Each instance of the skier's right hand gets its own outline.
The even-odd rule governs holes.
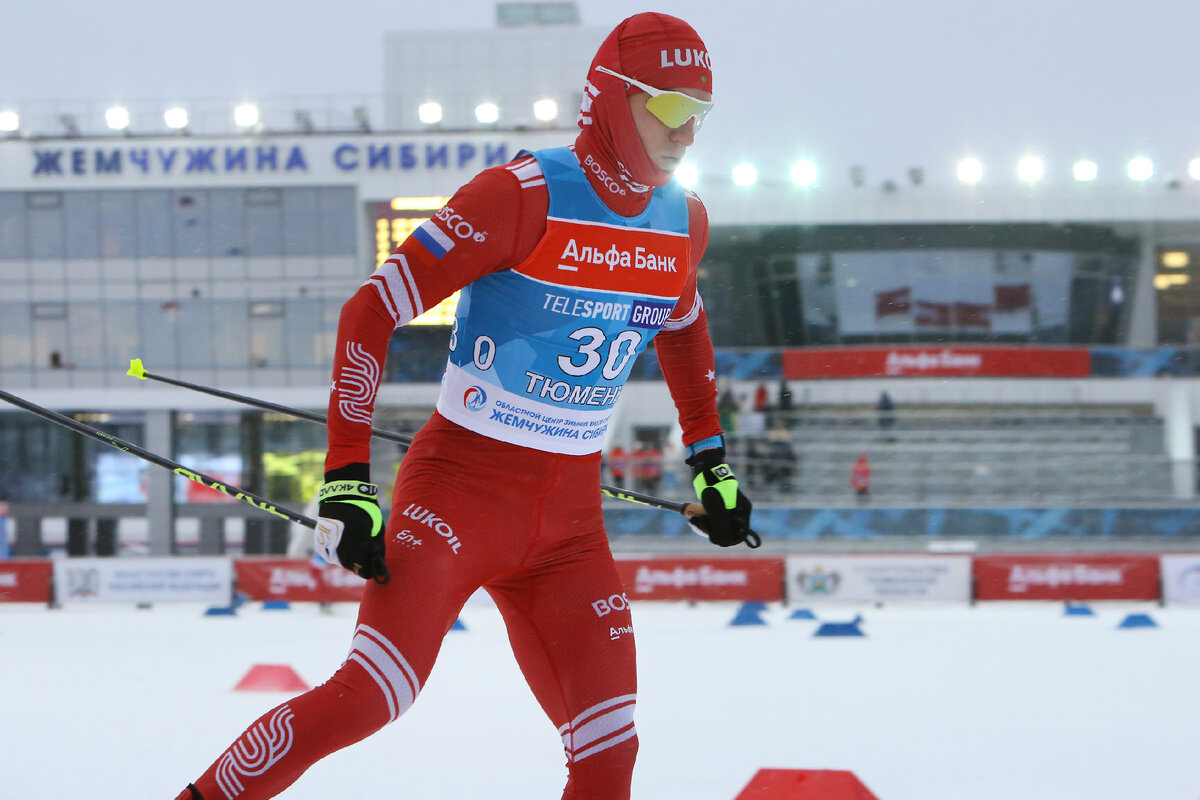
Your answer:
[[[385,561],[384,524],[378,501],[378,487],[370,482],[369,464],[355,463],[329,471],[325,475],[325,482],[318,491],[318,523],[314,533],[314,548],[316,553],[326,560],[338,564],[365,579],[372,579],[381,584],[387,583],[390,577]]]

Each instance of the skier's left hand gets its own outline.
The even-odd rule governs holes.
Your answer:
[[[688,521],[692,528],[718,546],[729,547],[744,543],[752,549],[761,546],[761,537],[750,528],[751,502],[740,490],[732,470],[725,461],[725,449],[719,447],[701,450],[686,460],[694,475],[693,486],[705,510],[704,514],[691,517]]]

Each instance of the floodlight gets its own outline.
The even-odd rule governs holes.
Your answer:
[[[122,131],[126,130],[130,124],[130,115],[127,109],[121,106],[115,106],[106,110],[105,115],[106,123],[110,129]]]
[[[483,124],[488,124],[497,122],[499,115],[499,110],[497,104],[490,102],[485,102],[476,106],[474,111],[477,121]]]
[[[1128,177],[1135,181],[1144,181],[1149,179],[1153,174],[1154,170],[1153,163],[1149,158],[1143,157],[1136,157],[1129,162],[1127,168]]]
[[[1031,183],[1040,180],[1044,175],[1044,165],[1042,159],[1032,156],[1028,156],[1019,161],[1017,170],[1020,180]]]
[[[1196,158],[1189,161],[1188,173],[1191,178],[1195,180],[1200,180],[1200,158]]]
[[[981,180],[983,172],[983,168],[981,162],[977,159],[970,156],[959,161],[957,168],[957,176],[960,181],[969,184],[975,184]]]
[[[693,187],[698,181],[698,170],[693,164],[687,163],[683,163],[678,166],[674,172],[675,179],[682,185],[687,188]]]
[[[743,163],[735,166],[732,171],[732,180],[736,185],[745,187],[753,185],[756,181],[757,177],[757,173],[756,168],[751,164],[747,163]]]
[[[164,122],[169,129],[180,130],[186,128],[189,123],[189,115],[187,110],[182,107],[173,107],[165,111],[163,115]]]
[[[427,124],[433,124],[441,121],[443,114],[442,108],[440,104],[435,102],[427,102],[422,104],[418,108],[418,116],[421,122]]]
[[[1088,182],[1093,181],[1097,178],[1098,172],[1098,168],[1095,162],[1085,159],[1077,161],[1073,166],[1072,171],[1074,179],[1079,182]]]
[[[558,106],[555,100],[548,98],[544,98],[536,101],[533,105],[533,114],[539,121],[548,122],[557,118],[558,114]]]
[[[815,184],[818,174],[816,165],[812,161],[806,160],[797,161],[791,168],[790,173],[791,180],[797,185],[806,187]]]
[[[17,112],[10,110],[0,111],[0,132],[10,133],[18,131],[21,123]]]
[[[244,103],[234,108],[234,120],[237,125],[244,128],[248,128],[256,126],[259,122],[260,118],[259,110],[257,106],[251,103]]]

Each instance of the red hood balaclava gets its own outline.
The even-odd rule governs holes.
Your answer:
[[[628,95],[641,90],[634,88],[627,92],[623,81],[594,69],[601,65],[654,87],[666,89],[691,88],[712,92],[712,71],[707,47],[693,28],[681,19],[659,13],[641,13],[628,18],[616,26],[599,47],[589,69],[578,123],[585,146],[616,167],[625,184],[634,192],[645,192],[669,182],[671,175],[655,165],[647,155],[637,132],[627,100]]]

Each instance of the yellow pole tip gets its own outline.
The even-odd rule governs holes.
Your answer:
[[[141,359],[131,359],[130,366],[127,375],[144,380],[146,376],[146,371],[143,366]]]

